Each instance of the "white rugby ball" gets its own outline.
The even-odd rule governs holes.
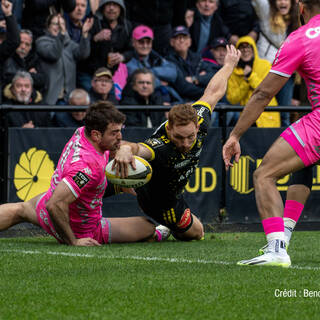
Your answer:
[[[135,188],[140,187],[147,183],[151,179],[152,173],[152,168],[148,161],[138,156],[134,156],[136,167],[135,171],[129,164],[128,169],[128,175],[126,178],[122,178],[116,175],[116,170],[112,168],[114,160],[112,160],[107,164],[105,172],[108,181],[116,185],[128,188]]]

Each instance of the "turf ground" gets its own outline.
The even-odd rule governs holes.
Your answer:
[[[186,243],[171,240],[161,243],[141,243],[85,248],[61,246],[50,238],[16,238],[0,239],[0,319],[137,319],[141,320],[158,319],[182,319],[320,319],[320,273],[319,232],[296,232],[289,248],[293,266],[289,269],[274,267],[242,267],[235,264],[237,260],[254,257],[258,248],[264,244],[265,239],[263,233],[229,233],[207,234],[204,241]],[[304,296],[305,290],[313,291],[316,297]],[[276,297],[286,292],[296,297]]]

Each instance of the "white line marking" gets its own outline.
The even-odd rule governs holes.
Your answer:
[[[61,256],[76,257],[90,258],[109,259],[122,259],[129,260],[150,261],[154,261],[176,263],[190,263],[207,264],[230,265],[236,265],[236,262],[231,262],[214,260],[210,260],[194,259],[196,260],[173,258],[150,257],[136,256],[117,256],[113,255],[107,256],[103,255],[83,254],[79,253],[61,252],[48,251],[48,252],[32,250],[2,249],[0,249],[0,252],[14,253],[31,254],[44,254]],[[300,266],[291,266],[290,269],[307,270],[316,271],[320,270],[320,267]]]

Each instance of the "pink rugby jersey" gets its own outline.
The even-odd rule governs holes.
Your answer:
[[[60,180],[64,182],[72,192],[77,199],[69,206],[70,224],[72,229],[76,236],[80,238],[84,237],[91,232],[95,230],[102,216],[102,198],[107,185],[107,181],[105,175],[105,168],[108,162],[109,156],[109,150],[103,154],[99,153],[88,140],[85,136],[83,127],[77,129],[66,145],[60,157],[57,167],[51,180],[51,185],[45,196],[48,200]]]
[[[286,77],[290,77],[294,71],[297,71],[305,80],[308,92],[308,98],[313,109],[320,106],[320,28],[320,14],[311,19],[308,23],[290,34],[279,49],[276,55],[270,72]]]

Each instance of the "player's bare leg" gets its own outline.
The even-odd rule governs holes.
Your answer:
[[[276,181],[280,178],[287,174],[298,170],[304,167],[303,162],[293,149],[284,139],[279,137],[271,147],[265,156],[260,166],[254,173],[254,182],[256,201],[268,243],[268,248],[265,254],[249,260],[240,261],[238,264],[243,265],[273,265],[287,267],[291,265],[290,257],[287,254],[285,244],[284,226],[283,217],[283,206],[282,199],[279,192],[276,187]]]
[[[290,179],[290,184],[287,191],[285,205],[283,214],[284,226],[286,249],[288,249],[292,234],[299,219],[303,211],[306,202],[311,192],[313,176],[313,166],[309,167],[306,167],[293,174]],[[268,247],[268,243],[261,248],[259,250],[259,254],[264,254]]]
[[[0,206],[0,231],[5,230],[16,224],[23,222],[29,222],[34,224],[39,225],[37,218],[35,207],[37,202],[41,195],[39,195],[26,202],[8,203]]]
[[[136,242],[145,240],[153,237],[155,233],[155,225],[148,220],[144,217],[130,217],[126,218],[107,218],[110,222],[111,226],[111,243],[117,243]]]
[[[191,227],[187,231],[182,233],[176,232],[174,232],[174,235],[177,239],[182,240],[199,240],[203,239],[204,235],[204,229],[202,224],[198,218],[193,214],[191,214],[193,219],[193,222]]]

